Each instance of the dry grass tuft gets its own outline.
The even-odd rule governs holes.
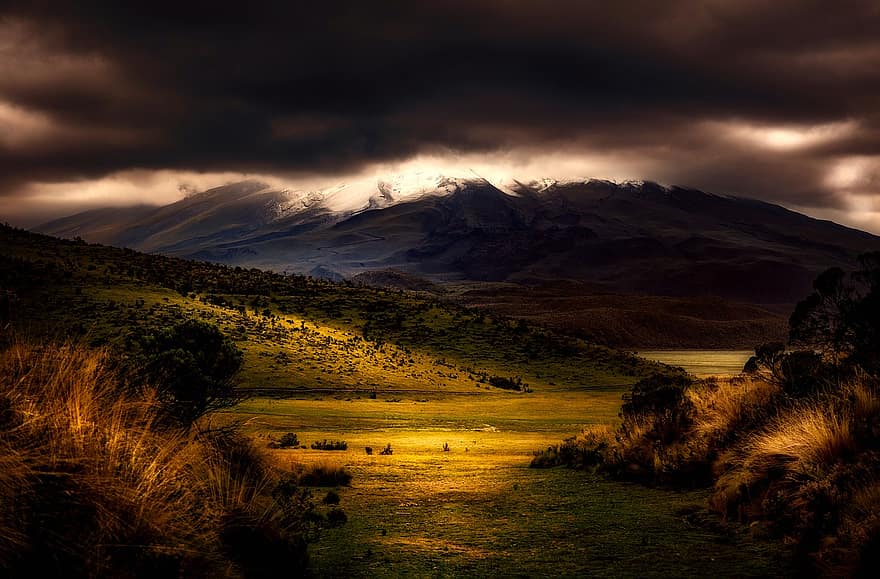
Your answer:
[[[766,417],[768,407],[779,390],[778,386],[763,381],[747,378],[718,380],[704,383],[688,390],[687,395],[694,407],[693,420],[693,434],[718,442],[727,440],[731,434],[750,424],[757,422]]]
[[[327,460],[323,460],[303,466],[299,476],[299,481],[301,485],[316,487],[328,487],[347,486],[351,483],[352,476],[340,463]]]
[[[274,482],[272,472],[245,440],[233,436],[221,437],[160,426],[161,411],[154,390],[137,397],[123,393],[108,366],[108,353],[67,344],[38,346],[17,341],[0,353],[0,567],[14,575],[22,571],[30,575],[119,575],[134,576],[235,574],[241,569],[234,553],[230,554],[222,533],[230,512],[249,512],[255,521],[279,520],[277,502],[266,498]]]
[[[744,461],[745,467],[760,470],[782,467],[792,473],[809,473],[825,468],[854,453],[857,446],[850,428],[851,412],[840,408],[828,407],[814,402],[805,404],[797,404],[787,412],[771,422],[765,430],[754,435],[747,443],[749,449]]]

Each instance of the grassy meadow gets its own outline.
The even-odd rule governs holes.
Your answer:
[[[460,394],[388,400],[337,396],[296,399],[253,399],[218,417],[240,421],[245,432],[264,444],[292,431],[307,448],[313,440],[346,440],[346,451],[324,451],[308,448],[271,450],[274,459],[290,466],[328,463],[346,468],[353,476],[350,487],[337,488],[349,523],[326,531],[310,551],[313,571],[319,577],[543,576],[551,572],[559,576],[784,576],[792,573],[783,546],[751,537],[743,527],[725,526],[705,512],[707,492],[673,492],[607,480],[597,475],[563,469],[529,469],[533,452],[570,435],[589,422],[601,424],[617,420],[621,390],[516,394],[500,393]],[[377,454],[389,443],[394,454]],[[330,489],[315,489],[319,499]]]
[[[309,545],[310,572],[318,576],[672,576],[676,575],[775,576],[790,574],[784,546],[757,538],[736,524],[722,523],[705,510],[707,491],[677,492],[617,482],[579,471],[528,468],[534,453],[591,425],[617,424],[622,394],[640,379],[667,367],[538,326],[420,295],[180,260],[47,237],[2,227],[0,322],[13,334],[38,343],[76,343],[108,353],[108,371],[135,359],[145,337],[188,320],[200,320],[218,328],[244,355],[238,378],[239,405],[203,417],[199,430],[233,426],[254,444],[250,450],[195,438],[185,449],[213,470],[204,478],[185,469],[179,480],[196,488],[218,486],[206,524],[218,526],[217,534],[201,533],[197,523],[184,521],[174,548],[187,550],[192,538],[210,546],[212,565],[227,575],[246,575],[263,565],[283,564],[283,545],[303,554],[278,536],[303,537],[305,521],[323,521],[319,540]],[[303,475],[317,469],[351,474],[350,486],[303,489]],[[231,455],[260,468],[240,467],[244,479],[225,478],[213,457]],[[163,559],[161,571],[185,572],[198,562],[183,557]],[[305,448],[272,448],[282,436],[294,432]],[[143,541],[161,541],[162,522],[148,522]],[[312,442],[345,440],[346,450],[314,450]],[[339,509],[348,516],[345,525],[328,524],[328,517]],[[339,508],[322,504],[330,489],[339,495]],[[165,452],[165,432],[157,432],[156,453]],[[241,553],[275,553],[262,563]],[[137,535],[119,532],[116,542],[137,541]],[[94,569],[95,558],[86,553],[83,570]],[[87,499],[101,502],[98,483]],[[125,451],[112,453],[112,460],[127,461]],[[185,429],[168,440],[195,435]],[[314,515],[303,491],[318,505]],[[0,491],[18,493],[12,482]],[[127,513],[140,503],[123,502]],[[380,454],[389,444],[393,454]]]

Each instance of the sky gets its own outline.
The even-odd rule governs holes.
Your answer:
[[[190,192],[250,177],[305,190],[359,177],[420,170],[478,173],[524,179],[544,177],[646,180],[769,201],[880,234],[880,3],[873,1],[711,1],[467,0],[409,1],[237,2],[9,0],[0,3],[0,219],[25,225],[96,206],[171,202]]]

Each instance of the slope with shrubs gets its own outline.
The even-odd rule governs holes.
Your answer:
[[[106,350],[93,350],[69,344],[35,344],[14,340],[0,349],[0,569],[10,576],[264,576],[282,569],[303,571],[307,561],[306,543],[315,537],[320,520],[308,496],[290,477],[277,472],[247,440],[231,431],[207,431],[170,424],[156,389],[144,388],[135,393],[118,382]]]
[[[567,389],[595,386],[604,387],[630,384],[660,366],[627,354],[521,322],[468,309],[431,297],[251,269],[235,268],[58,239],[0,226],[0,321],[35,332],[71,336],[136,356],[151,345],[144,335],[159,341],[168,329],[193,318],[215,326],[237,343],[244,355],[241,385],[251,391],[277,395],[295,394],[295,389],[412,390],[472,392],[503,380],[522,388]]]
[[[849,275],[834,269],[816,279],[816,292],[799,304],[790,321],[792,345],[805,349],[789,351],[781,344],[760,345],[741,378],[696,381],[685,375],[651,377],[639,381],[624,399],[620,425],[588,429],[535,455],[533,467],[560,465],[598,469],[613,476],[632,478],[653,484],[714,487],[708,506],[730,520],[750,524],[754,531],[784,538],[812,569],[831,576],[862,576],[877,570],[880,541],[880,389],[880,307],[880,253],[861,257],[862,269]]]

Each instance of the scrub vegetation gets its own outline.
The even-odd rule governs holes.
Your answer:
[[[637,382],[625,399],[617,426],[592,427],[534,455],[533,467],[561,465],[599,470],[617,478],[675,487],[710,488],[709,506],[726,520],[750,524],[756,531],[779,537],[796,546],[801,562],[816,571],[832,575],[859,575],[876,568],[880,529],[876,514],[880,508],[880,357],[880,254],[863,255],[860,269],[850,274],[834,268],[816,278],[815,291],[797,306],[790,320],[790,351],[781,342],[758,346],[740,378],[696,381],[687,376],[652,376]]]
[[[528,469],[531,452],[587,424],[616,423],[623,393],[643,379],[678,382],[683,375],[660,364],[526,323],[440,301],[433,297],[187,261],[41,236],[3,227],[0,260],[0,323],[3,327],[3,407],[0,437],[3,447],[0,565],[11,572],[38,569],[49,575],[266,575],[281,570],[324,576],[542,574],[552,569],[564,575],[666,576],[688,571],[753,576],[790,573],[784,548],[706,513],[706,490],[674,493],[564,472]]]
[[[160,394],[154,388],[128,394],[112,371],[108,352],[63,344],[38,345],[16,341],[6,344],[0,355],[0,567],[12,576],[173,576],[264,575],[280,566],[304,570],[307,563],[306,544],[315,538],[326,519],[312,502],[308,491],[294,483],[245,437],[228,430],[204,430],[169,425]]]

